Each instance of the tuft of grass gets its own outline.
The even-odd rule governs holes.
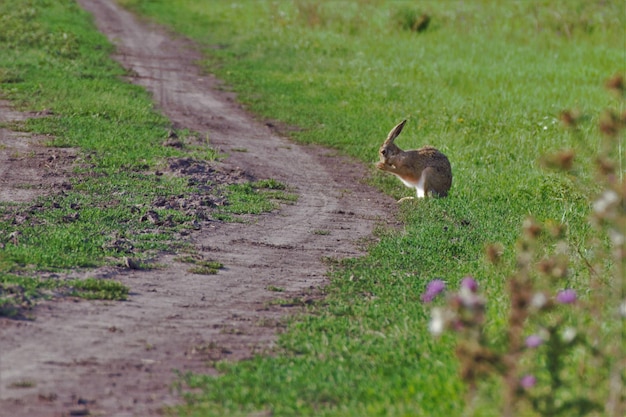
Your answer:
[[[394,18],[401,29],[417,32],[423,32],[428,28],[431,19],[429,15],[421,12],[414,8],[404,7],[394,12]]]
[[[174,259],[175,261],[192,264],[194,265],[188,269],[189,274],[190,273],[202,275],[214,275],[218,273],[220,269],[224,268],[223,264],[217,261],[209,260],[205,260],[198,256],[192,255],[188,255],[184,256],[181,256]]]
[[[0,316],[16,317],[22,315],[23,311],[28,309],[39,300],[62,295],[69,295],[86,299],[96,300],[126,300],[130,289],[117,281],[92,278],[82,280],[76,279],[71,280],[55,279],[51,278],[47,279],[11,274],[0,274]]]
[[[281,203],[293,203],[297,201],[297,194],[288,192],[286,185],[272,179],[240,184],[232,184],[224,187],[224,194],[228,200],[228,204],[221,207],[218,214],[225,218],[230,219],[229,215],[240,215],[259,214],[277,209]]]
[[[254,188],[273,190],[286,190],[287,188],[285,184],[273,179],[268,179],[266,180],[261,180],[251,183],[251,186],[256,187]]]
[[[27,388],[32,388],[36,387],[36,382],[35,382],[31,380],[21,380],[12,383],[7,387],[10,388],[16,388],[20,389]]]
[[[217,274],[219,270],[223,267],[221,264],[217,263],[213,263],[210,265],[199,265],[189,268],[188,271],[189,273],[201,275],[213,275]]]
[[[83,280],[71,280],[63,284],[71,289],[70,294],[77,297],[94,300],[113,300],[122,301],[127,300],[129,289],[118,281],[92,278],[88,278]]]
[[[331,233],[332,232],[328,230],[317,229],[312,231],[312,233],[316,235],[330,235]]]

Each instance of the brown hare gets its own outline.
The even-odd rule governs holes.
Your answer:
[[[426,146],[416,150],[404,151],[394,144],[394,140],[401,132],[406,122],[406,119],[393,128],[379,150],[380,161],[375,165],[378,169],[389,172],[397,176],[407,187],[416,189],[418,199],[432,194],[439,197],[446,197],[452,183],[452,174],[450,162],[445,155],[433,147]],[[399,200],[398,203],[408,199],[412,199],[415,197],[406,197]]]

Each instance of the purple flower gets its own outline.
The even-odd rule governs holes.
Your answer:
[[[528,348],[535,348],[539,346],[543,343],[543,339],[538,335],[533,334],[533,335],[528,336],[525,343]]]
[[[575,290],[571,289],[567,289],[559,292],[556,296],[556,302],[560,303],[561,304],[571,304],[575,302],[577,298],[577,295]]]
[[[430,302],[438,295],[445,290],[445,282],[440,279],[431,280],[427,285],[426,291],[422,294],[421,299],[424,302]]]
[[[460,285],[461,287],[470,291],[473,293],[477,292],[478,288],[478,284],[476,280],[472,277],[470,276],[466,276],[468,277],[463,278]]]
[[[520,379],[520,385],[522,388],[527,390],[531,388],[536,384],[536,377],[530,374],[527,374]]]

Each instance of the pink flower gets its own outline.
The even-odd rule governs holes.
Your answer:
[[[577,298],[577,295],[575,290],[571,289],[567,289],[560,291],[556,296],[556,302],[557,302],[561,304],[571,304],[575,302]]]
[[[536,382],[536,377],[530,374],[527,374],[520,379],[520,385],[522,388],[527,390],[535,386]]]
[[[533,334],[533,335],[528,336],[525,343],[527,347],[531,348],[535,348],[539,346],[543,343],[543,339],[538,335]]]
[[[421,299],[424,302],[430,302],[438,295],[445,290],[445,282],[440,279],[435,279],[428,283],[427,286],[426,291],[422,294]]]
[[[466,276],[468,277],[463,278],[460,285],[461,287],[470,291],[473,293],[477,292],[478,288],[478,284],[476,280],[472,277],[470,276]]]

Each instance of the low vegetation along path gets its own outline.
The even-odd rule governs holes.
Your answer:
[[[13,321],[2,329],[3,347],[0,363],[0,411],[6,416],[104,415],[109,416],[157,416],[163,407],[183,400],[170,387],[177,377],[175,371],[213,372],[205,363],[219,359],[241,359],[271,347],[282,315],[289,309],[268,301],[279,297],[306,297],[326,282],[323,258],[359,256],[358,241],[371,235],[374,225],[393,209],[392,201],[361,182],[366,169],[320,148],[297,145],[283,138],[242,110],[227,93],[217,90],[217,80],[201,74],[194,64],[201,56],[189,41],[169,37],[163,30],[139,21],[109,0],[79,0],[80,5],[93,14],[97,26],[117,47],[116,58],[128,69],[133,81],[150,90],[160,110],[178,127],[209,135],[211,144],[230,156],[221,163],[228,169],[242,170],[256,179],[275,178],[293,188],[299,197],[296,204],[283,206],[279,211],[261,216],[252,224],[222,223],[204,227],[191,238],[198,251],[226,265],[217,275],[207,277],[186,272],[188,265],[176,262],[173,255],[165,255],[157,261],[165,267],[148,271],[109,267],[89,272],[90,276],[113,278],[130,287],[131,294],[127,302],[49,301],[36,308],[34,321]]]

